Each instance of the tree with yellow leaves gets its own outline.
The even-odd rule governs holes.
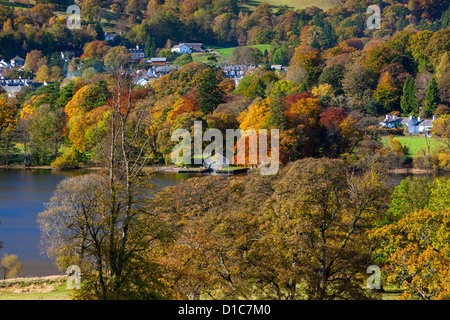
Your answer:
[[[50,68],[45,64],[44,64],[40,66],[36,74],[35,81],[36,82],[41,83],[50,81],[51,75]]]
[[[450,213],[450,179],[440,178],[428,184],[427,188],[431,190],[423,200],[424,204],[416,203],[406,212],[400,213],[392,223],[387,224],[373,232],[372,237],[381,244],[377,254],[384,265],[384,271],[387,276],[386,281],[406,288],[400,299],[407,299],[417,298],[427,300],[435,300],[450,299],[450,284],[448,280],[450,276],[450,229],[449,225]],[[398,192],[393,197],[392,204],[402,194]],[[406,187],[402,185],[397,187],[396,191]]]
[[[264,129],[269,129],[269,123],[270,111],[269,106],[272,101],[273,100],[269,97],[263,100],[260,100],[251,105],[249,109],[243,112],[238,116],[241,121],[240,127],[242,130],[255,129],[253,130]]]
[[[398,110],[400,99],[400,91],[395,85],[394,79],[389,72],[384,72],[380,77],[378,85],[376,91],[374,92],[374,96],[375,100],[383,105],[385,110],[388,111]]]

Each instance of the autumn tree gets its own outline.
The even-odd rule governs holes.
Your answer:
[[[366,172],[359,175],[349,173],[341,160],[305,159],[291,164],[276,176],[262,176],[256,172],[244,177],[234,177],[227,179],[215,176],[189,179],[178,185],[166,189],[157,194],[152,202],[155,214],[164,218],[170,230],[174,232],[173,241],[160,241],[162,255],[159,261],[166,266],[169,274],[168,283],[178,298],[197,299],[203,294],[216,299],[261,297],[273,299],[317,299],[368,298],[362,287],[362,275],[370,261],[371,244],[367,237],[367,231],[382,214],[387,190],[380,176],[373,172]]]
[[[6,98],[0,96],[0,154],[2,163],[9,164],[11,154],[14,150],[14,141],[15,131],[17,124],[16,114],[17,112],[17,106],[15,100]]]
[[[94,21],[98,20],[101,9],[101,2],[98,0],[83,0],[81,6],[81,15],[88,21],[92,23]]]
[[[257,48],[253,47],[249,47],[245,46],[247,47],[237,47],[232,51],[231,56],[231,61],[233,64],[256,65],[260,64],[261,63],[263,59],[263,55],[261,51]]]
[[[363,65],[356,63],[348,67],[348,70],[344,77],[342,81],[342,86],[347,99],[351,107],[358,110],[364,110],[365,106],[368,104],[371,99],[372,95],[372,82],[367,70]]]
[[[433,122],[433,126],[431,129],[433,135],[434,135],[446,145],[448,151],[449,149],[450,151],[450,116],[446,115],[448,116],[442,116],[437,119]]]
[[[142,228],[141,217],[146,210],[142,195],[147,194],[151,185],[148,176],[143,173],[142,169],[151,153],[151,138],[148,134],[150,116],[137,101],[144,98],[147,91],[136,90],[135,75],[124,72],[123,65],[114,70],[111,88],[112,95],[109,99],[104,111],[105,116],[103,125],[106,130],[93,132],[97,145],[100,162],[103,169],[98,175],[64,182],[55,194],[54,201],[41,216],[41,226],[47,231],[43,233],[52,237],[65,237],[58,230],[74,230],[69,235],[75,238],[70,241],[72,247],[66,250],[60,247],[61,259],[69,259],[64,252],[76,252],[83,271],[86,285],[78,292],[77,298],[118,299],[131,299],[139,297],[149,299],[161,298],[165,294],[159,284],[156,270],[153,263],[147,261],[143,264],[139,263],[158,233],[154,228]],[[52,222],[62,207],[68,218]],[[65,242],[61,239],[56,245],[63,246]],[[79,254],[84,250],[84,256]]]
[[[375,100],[382,104],[386,112],[387,111],[391,111],[396,110],[399,103],[399,91],[395,85],[395,83],[392,77],[389,72],[386,72],[380,76],[379,82],[376,91],[374,92],[374,96]]]
[[[82,56],[86,59],[96,59],[103,60],[111,47],[104,41],[98,41],[98,40],[86,44],[83,50],[85,54]]]
[[[111,48],[106,55],[104,59],[104,61],[105,67],[109,69],[109,70],[113,70],[128,62],[131,56],[126,47],[122,46],[117,46],[112,48]]]
[[[49,67],[45,64],[43,64],[38,70],[36,74],[35,81],[37,82],[41,82],[41,83],[50,81],[51,77],[51,75]]]
[[[301,45],[295,49],[295,52],[292,58],[290,63],[290,67],[300,67],[308,72],[308,77],[306,81],[307,84],[310,85],[314,84],[319,78],[322,67],[322,57],[319,50],[310,47],[305,45]]]
[[[448,231],[449,205],[450,180],[442,178],[429,183],[425,186],[426,196],[422,199],[415,199],[405,210],[403,204],[395,208],[402,208],[396,217],[396,222],[387,224],[373,232],[372,236],[379,244],[378,254],[380,260],[384,265],[384,271],[387,276],[387,282],[401,286],[405,286],[406,290],[402,294],[401,299],[410,299],[415,298],[427,300],[442,299],[448,299],[450,294],[450,288],[447,281],[450,270],[448,261],[449,247]],[[393,201],[398,201],[399,192],[393,195]],[[396,188],[405,188],[404,184]],[[412,180],[409,184],[413,185]]]
[[[27,55],[26,57],[25,64],[24,68],[33,72],[34,73],[36,73],[42,65],[47,63],[47,59],[44,57],[42,52],[38,50],[31,50]]]
[[[6,254],[6,252],[0,262],[0,265],[3,270],[3,279],[15,278],[20,276],[21,274],[22,276],[22,265],[18,260],[18,256],[14,254]]]
[[[435,76],[437,81],[440,92],[441,97],[443,102],[447,101],[448,103],[450,100],[450,54],[447,53],[443,55],[442,56],[439,64],[436,68],[436,72]]]
[[[267,288],[272,287],[273,294],[281,294],[283,299],[295,299],[298,293],[297,288],[303,280],[306,286],[304,293],[307,299],[334,299],[355,297],[364,298],[365,294],[361,290],[361,280],[357,280],[369,262],[369,257],[372,244],[367,240],[367,231],[382,214],[384,197],[388,192],[380,175],[370,171],[360,175],[345,173],[345,167],[339,160],[317,159],[306,159],[295,162],[287,168],[280,180],[275,185],[275,191],[271,199],[264,207],[262,217],[267,222],[262,225],[264,231],[256,242],[251,246],[247,255],[263,274],[272,274],[265,279],[273,279]]]

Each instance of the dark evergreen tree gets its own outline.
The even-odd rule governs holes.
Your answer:
[[[427,90],[423,106],[424,115],[429,116],[433,115],[435,110],[440,103],[441,99],[436,79],[434,76],[431,80]]]
[[[210,64],[207,69],[205,69],[201,78],[199,87],[200,101],[200,109],[204,114],[212,113],[216,109],[219,104],[223,102],[223,97],[224,93],[219,86],[220,81],[217,74],[217,70],[213,67]]]
[[[282,97],[278,94],[272,97],[272,101],[269,106],[269,113],[270,111],[269,120],[269,126],[272,128],[278,129],[282,130],[286,128],[288,124],[288,119],[285,113],[284,114],[285,108],[285,106],[283,102]]]
[[[418,109],[418,102],[416,93],[415,82],[413,78],[408,78],[405,82],[403,86],[403,90],[401,98],[400,103],[401,108],[404,115],[408,115],[412,113],[413,113],[417,114],[419,110]]]

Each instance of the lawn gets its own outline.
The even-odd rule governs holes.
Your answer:
[[[427,149],[427,138],[420,136],[396,136],[393,140],[398,140],[403,146],[407,146],[409,149],[411,157],[415,155],[423,149]],[[441,146],[443,146],[443,144],[435,138],[431,137],[433,138],[429,138],[430,142],[430,147],[432,151],[437,149]],[[386,145],[388,141],[388,137],[383,137],[382,140],[384,145]]]
[[[208,63],[208,57],[212,55],[211,53],[205,53],[199,52],[197,53],[193,53],[191,54],[193,61],[193,62],[202,63]],[[219,63],[223,61],[224,59],[223,57],[217,56],[216,56],[218,61],[217,62]]]
[[[227,58],[230,57],[231,57],[232,50],[236,48],[237,47],[223,48],[217,47],[207,46],[208,48],[213,49],[217,52],[222,56]],[[262,45],[250,45],[250,47],[255,47],[259,49],[263,52],[266,50],[270,51],[270,45],[266,44]]]
[[[55,287],[51,292],[37,292],[15,293],[0,293],[0,300],[70,300],[71,298],[72,290],[66,289],[66,285],[62,285]]]
[[[59,276],[49,276],[51,277],[22,278],[3,280],[0,281],[0,300],[67,300],[71,299],[72,291],[71,289],[67,289],[66,278]]]

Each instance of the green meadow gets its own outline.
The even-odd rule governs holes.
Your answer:
[[[212,49],[218,53],[222,56],[226,58],[231,57],[231,56],[232,51],[237,47],[232,47],[226,48],[211,46],[205,46],[208,48]],[[266,50],[270,51],[270,45],[266,44],[262,44],[264,45],[250,45],[250,47],[255,47],[259,49],[263,52]]]
[[[427,151],[429,142],[431,151],[435,150],[444,145],[434,137],[428,138],[423,137],[425,136],[396,136],[393,140],[398,140],[402,145],[408,147],[411,156],[415,155],[420,151],[424,149]],[[382,140],[385,146],[388,141],[388,137],[383,137]]]

